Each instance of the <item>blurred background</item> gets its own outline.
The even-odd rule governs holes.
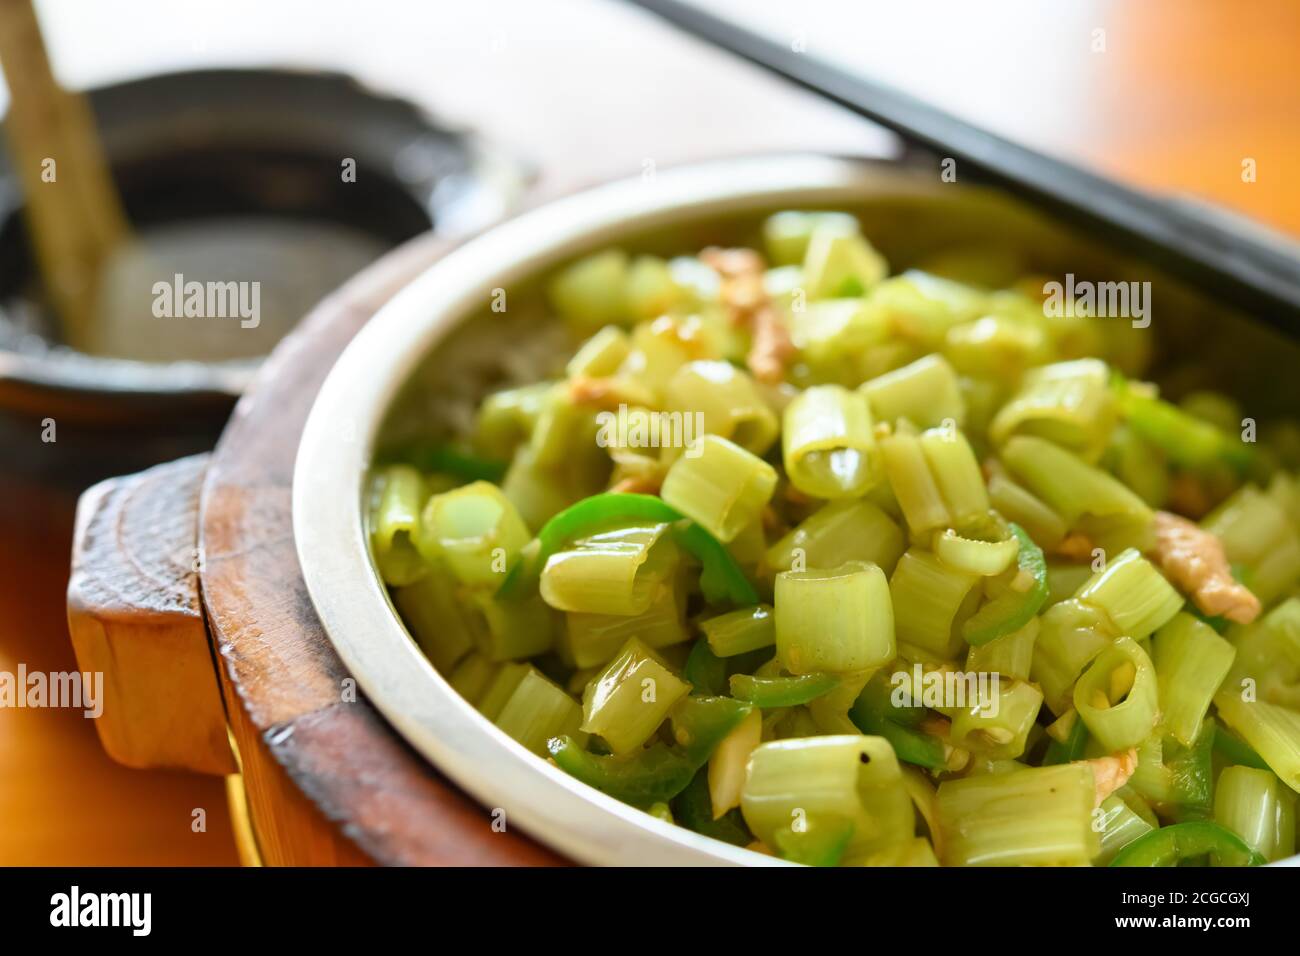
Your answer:
[[[75,497],[89,482],[211,446],[259,356],[321,296],[381,253],[430,230],[451,241],[527,205],[588,184],[698,158],[773,150],[810,150],[894,157],[902,147],[891,135],[615,0],[481,1],[253,0],[41,0],[35,3],[55,80],[67,91],[88,91],[130,224],[153,256],[192,255],[242,276],[269,249],[267,320],[261,338],[154,341],[101,339],[91,359],[68,347],[42,293],[31,223],[21,209],[32,180],[6,120],[8,158],[0,163],[0,670],[73,670],[63,606]],[[1295,0],[954,1],[700,0],[701,5],[846,69],[895,85],[991,131],[1146,189],[1300,238],[1300,85],[1294,80],[1300,9]],[[0,709],[0,864],[168,864],[236,862],[221,781],[179,773],[131,771],[109,762],[79,711]],[[356,157],[366,190],[336,190],[341,159]],[[39,439],[47,418],[58,421],[57,443]],[[339,242],[303,245],[329,225]],[[207,831],[193,832],[192,809],[207,810]],[[230,242],[210,246],[218,222]],[[9,48],[5,73],[23,54]]]

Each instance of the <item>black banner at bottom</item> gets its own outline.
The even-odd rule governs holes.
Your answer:
[[[440,927],[483,926],[496,940],[504,928],[534,934],[549,924],[589,918],[607,926],[617,911],[671,924],[676,934],[694,921],[725,933],[725,924],[753,920],[745,935],[773,922],[791,926],[848,916],[885,922],[897,931],[935,932],[943,924],[962,934],[989,920],[1023,936],[1037,929],[1058,933],[1196,932],[1215,936],[1259,929],[1284,932],[1295,922],[1296,870],[1272,867],[1259,869],[1039,870],[742,870],[723,873],[701,870],[421,870],[0,869],[0,913],[9,939],[38,935],[180,940],[247,927],[260,939],[345,941],[370,937],[377,931],[428,934]]]

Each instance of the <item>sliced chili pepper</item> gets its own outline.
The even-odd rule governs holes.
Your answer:
[[[680,546],[701,563],[700,585],[706,599],[711,604],[729,603],[743,605],[759,603],[757,592],[726,549],[703,528],[688,520],[658,497],[643,494],[608,492],[583,499],[551,518],[522,552],[521,559],[512,567],[496,595],[507,600],[523,593],[530,582],[536,582],[547,560],[572,540],[605,529],[621,522],[642,521],[675,522],[674,537]]]
[[[683,677],[692,685],[694,694],[709,696],[724,696],[728,693],[727,670],[727,660],[715,655],[705,639],[699,638],[689,652],[682,670]]]
[[[884,737],[892,746],[899,760],[930,769],[947,769],[947,762],[942,741],[915,729],[925,715],[925,709],[920,707],[894,707],[890,699],[890,687],[880,675],[876,675],[868,683],[850,710],[848,715],[853,724],[865,734]]]
[[[970,646],[979,646],[1024,627],[1038,612],[1048,596],[1047,568],[1043,553],[1024,530],[1014,523],[1008,523],[1020,546],[1017,559],[1019,575],[1028,575],[1033,583],[1023,592],[1010,589],[989,602],[963,624],[963,637]]]
[[[753,704],[763,709],[770,709],[804,705],[824,695],[839,685],[839,678],[831,674],[813,674],[764,678],[746,674],[737,674],[730,677],[729,684],[731,695],[736,698]]]
[[[445,474],[470,481],[481,480],[499,483],[507,471],[507,463],[484,458],[450,444],[440,443],[423,443],[410,446],[383,457],[383,461],[408,463],[423,471]]]
[[[1214,747],[1225,759],[1230,764],[1250,767],[1263,770],[1272,770],[1269,766],[1249,744],[1223,726],[1216,724],[1214,730]]]
[[[547,745],[550,755],[559,767],[583,782],[611,796],[637,807],[645,808],[655,803],[670,801],[685,789],[719,744],[753,709],[750,705],[726,697],[687,697],[674,708],[672,720],[677,744],[656,743],[630,756],[605,756],[588,752],[570,736],[552,738]]]
[[[1227,828],[1213,822],[1203,820],[1179,823],[1153,830],[1124,847],[1110,863],[1109,867],[1141,867],[1174,866],[1180,862],[1208,854],[1212,855],[1220,865],[1231,865],[1226,861],[1243,860],[1248,867],[1262,865],[1267,861]]]
[[[1078,718],[1076,713],[1076,718],[1067,736],[1065,741],[1052,740],[1045,753],[1042,763],[1046,765],[1052,765],[1063,764],[1082,759],[1088,738],[1087,728],[1082,719]]]
[[[691,782],[672,802],[673,817],[679,824],[691,830],[736,846],[746,846],[754,839],[739,809],[733,808],[718,818],[714,819],[712,801],[709,790],[707,768],[701,768],[695,775]]]

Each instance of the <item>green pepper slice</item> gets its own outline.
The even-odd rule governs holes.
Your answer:
[[[547,744],[548,752],[558,766],[574,777],[610,796],[641,808],[672,800],[685,789],[719,744],[753,709],[751,705],[723,697],[687,697],[676,706],[672,718],[677,744],[656,743],[630,756],[599,755],[588,752],[569,735],[553,738]]]
[[[815,673],[805,675],[764,678],[746,674],[736,674],[730,677],[729,684],[731,695],[737,699],[748,702],[762,709],[771,709],[795,706],[806,704],[827,693],[839,685],[839,678],[831,674]]]
[[[1022,528],[1013,523],[1009,523],[1010,532],[1020,541],[1017,561],[1020,574],[1027,574],[1032,580],[1031,586],[1024,592],[1009,590],[988,603],[963,624],[962,633],[967,643],[972,646],[980,646],[1023,627],[1037,614],[1048,596],[1047,568],[1043,553]]]
[[[894,707],[890,699],[890,688],[882,676],[878,674],[872,677],[850,709],[848,715],[853,724],[865,734],[884,737],[892,746],[898,759],[911,764],[935,770],[948,769],[942,741],[916,729],[925,714],[925,709],[920,707]]]
[[[1248,866],[1262,865],[1267,861],[1227,828],[1210,821],[1202,820],[1179,823],[1153,830],[1124,847],[1110,863],[1109,867],[1138,867],[1175,866],[1181,861],[1211,853],[1219,862],[1228,859],[1245,859]]]
[[[602,530],[620,522],[651,521],[677,523],[674,532],[677,543],[701,563],[700,587],[710,604],[731,603],[740,606],[759,603],[757,592],[727,550],[705,530],[653,495],[615,492],[607,492],[585,498],[554,516],[542,527],[534,541],[524,548],[520,559],[509,571],[497,594],[498,598],[507,599],[520,595],[529,583],[537,580],[547,560],[571,540]]]
[[[695,775],[691,782],[672,802],[673,817],[680,825],[706,836],[737,846],[746,846],[754,839],[739,809],[733,808],[718,818],[714,819],[712,800],[709,792],[707,768],[701,768]]]
[[[449,475],[468,481],[482,480],[497,483],[501,481],[507,470],[507,463],[484,458],[451,444],[441,443],[422,443],[412,445],[392,454],[383,456],[381,460],[411,464],[422,471]]]
[[[1088,738],[1087,728],[1083,721],[1077,716],[1069,732],[1065,741],[1052,740],[1045,753],[1042,765],[1054,765],[1063,764],[1082,759]]]

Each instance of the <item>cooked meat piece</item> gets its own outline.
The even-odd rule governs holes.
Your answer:
[[[725,249],[711,247],[701,252],[700,259],[718,272],[721,277],[720,296],[732,323],[749,328],[751,335],[751,347],[746,360],[750,370],[758,381],[773,384],[783,379],[787,362],[796,353],[789,333],[778,312],[772,305],[763,283],[764,261],[755,251],[747,249]]]
[[[1156,543],[1153,557],[1167,576],[1189,596],[1203,613],[1209,616],[1221,616],[1237,623],[1248,624],[1258,616],[1261,610],[1260,602],[1248,589],[1233,578],[1222,544],[1216,536],[1183,517],[1164,511],[1156,513],[1155,524]]]

